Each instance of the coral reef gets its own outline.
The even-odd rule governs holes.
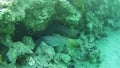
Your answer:
[[[22,55],[33,53],[30,49],[30,48],[25,45],[21,42],[16,42],[12,44],[14,45],[10,47],[7,53],[7,56],[10,63],[16,63],[17,57],[21,56]]]
[[[56,9],[57,11],[58,9],[57,14],[60,14],[56,16],[58,17],[56,17],[58,21],[59,20],[67,23],[67,25],[70,25],[75,26],[79,24],[79,19],[80,21],[81,16],[80,12],[73,6],[71,5],[69,1],[65,0],[58,0],[58,4],[60,5],[56,6],[57,8]],[[59,11],[60,10],[62,11]]]
[[[55,6],[56,1],[54,0],[44,0],[46,1],[42,0],[35,0],[32,5],[31,8],[26,11],[26,18],[25,16],[23,23],[24,21],[26,28],[27,26],[27,29],[35,31],[41,31],[45,30],[47,26],[49,23],[49,21],[52,17],[55,12],[54,6]]]
[[[107,36],[111,31],[116,30],[120,28],[120,13],[118,8],[120,7],[120,1],[118,0],[109,0],[111,1],[105,0],[53,0],[0,0],[0,53],[0,68],[8,68],[8,67],[5,66],[9,66],[9,68],[60,68],[85,68],[83,67],[90,68],[98,68],[98,67],[102,61],[100,55],[101,55],[101,51],[97,48],[94,42],[99,39]]]

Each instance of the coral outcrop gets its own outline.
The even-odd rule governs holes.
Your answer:
[[[102,61],[100,55],[101,51],[98,49],[94,43],[97,40],[104,37],[107,37],[110,32],[114,30],[116,30],[120,28],[120,13],[118,8],[120,7],[120,1],[118,0],[109,0],[111,1],[105,0],[53,0],[0,0],[0,47],[1,45],[0,52],[0,67],[3,68],[9,68],[5,66],[8,66],[12,68],[42,68],[46,67],[51,68],[79,68],[83,67],[90,68],[97,68]]]

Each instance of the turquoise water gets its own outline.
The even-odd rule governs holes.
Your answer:
[[[0,0],[0,68],[118,68],[120,67],[119,56],[120,58],[119,51],[119,46],[120,22],[119,17],[120,19],[120,0]]]

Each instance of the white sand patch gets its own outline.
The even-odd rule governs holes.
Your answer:
[[[120,30],[116,31],[112,33],[107,37],[99,40],[96,42],[96,46],[101,50],[101,54],[102,62],[100,66],[100,68],[120,68]]]

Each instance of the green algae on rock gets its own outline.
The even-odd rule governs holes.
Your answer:
[[[101,62],[100,51],[95,47],[98,46],[94,44],[95,41],[101,38],[106,37],[111,31],[116,30],[120,28],[120,23],[119,17],[120,19],[120,13],[118,8],[120,7],[120,1],[118,0],[109,0],[111,1],[105,0],[53,0],[0,0],[0,45],[5,47],[6,51],[2,54],[3,57],[6,56],[2,61],[0,66],[1,68],[5,67],[8,65],[13,68],[41,68],[45,67],[54,68],[84,68],[84,67],[89,68],[99,68],[97,67]],[[1,46],[0,51],[3,52],[4,50]],[[1,66],[2,64],[4,66],[2,67]]]

